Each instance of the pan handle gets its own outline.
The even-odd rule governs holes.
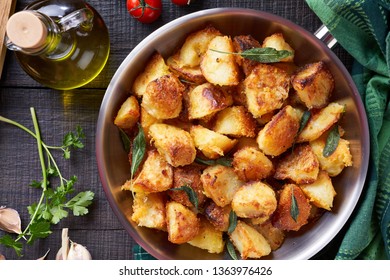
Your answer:
[[[314,32],[314,35],[323,42],[331,49],[337,42],[337,41],[329,31],[327,27],[324,25],[322,25],[318,30]]]

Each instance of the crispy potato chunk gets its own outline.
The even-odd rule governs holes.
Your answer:
[[[210,222],[217,230],[225,232],[228,230],[229,224],[229,217],[231,210],[231,206],[227,205],[223,207],[218,206],[215,202],[211,200],[207,205],[205,208],[204,213],[205,216]]]
[[[261,45],[259,41],[258,41],[250,35],[238,35],[240,36],[235,36],[233,39],[233,46],[235,50],[235,52],[239,53],[253,48],[261,48]],[[248,76],[256,65],[260,63],[246,58],[244,58],[238,54],[236,57],[236,61],[239,66],[241,66],[245,76]]]
[[[268,122],[259,133],[257,137],[257,142],[260,148],[266,155],[275,156],[279,156],[293,145],[295,139],[299,128],[302,112],[294,108],[289,105],[287,105],[280,110],[277,114],[272,117],[271,121]]]
[[[150,126],[149,133],[155,146],[160,154],[163,156],[168,163],[175,167],[191,164],[195,159],[196,155],[196,150],[194,142],[191,136],[188,132],[184,130],[171,125],[157,123]]]
[[[132,91],[136,96],[141,97],[144,93],[148,84],[152,81],[160,77],[171,73],[163,58],[159,52],[155,52],[147,63],[144,71],[139,74],[134,81],[132,87]]]
[[[223,156],[233,148],[237,141],[226,136],[206,128],[200,125],[191,126],[190,133],[194,141],[195,145],[207,158],[214,159],[218,158]]]
[[[267,255],[271,254],[271,249],[270,245],[264,236],[254,228],[244,222],[239,220],[235,229],[230,235],[230,239],[235,247],[239,252],[242,259],[255,258],[260,258]]]
[[[256,120],[252,116],[245,108],[244,106],[233,106],[225,109],[217,113],[215,123],[213,130],[219,133],[235,137],[255,137],[256,133]]]
[[[280,60],[283,62],[293,62],[294,58],[294,49],[286,42],[282,33],[275,33],[265,38],[263,41],[262,47],[265,48],[273,48],[277,50],[284,50],[292,52],[292,55],[289,56],[283,59]]]
[[[287,99],[290,87],[290,77],[285,71],[271,65],[263,64],[258,64],[246,78],[243,82],[244,89],[247,100],[248,111],[256,118],[280,108],[283,106],[285,100]]]
[[[222,253],[224,249],[225,243],[223,239],[223,232],[218,230],[205,218],[200,218],[200,224],[199,233],[192,239],[188,243],[193,246],[206,250],[210,253]]]
[[[236,152],[241,149],[248,147],[250,147],[259,150],[259,147],[256,141],[256,138],[245,137],[241,137],[237,139],[238,141],[233,150],[235,152]]]
[[[273,226],[270,220],[269,220],[261,224],[255,225],[254,224],[254,228],[262,234],[266,239],[270,245],[272,251],[277,250],[283,244],[285,237],[285,232],[280,229]]]
[[[277,208],[272,217],[272,225],[282,230],[291,231],[298,231],[303,225],[307,224],[309,216],[310,216],[311,206],[309,201],[303,192],[300,187],[294,184],[286,184],[280,194]],[[294,208],[293,201],[292,203],[294,197],[296,202],[297,216],[295,220],[292,214]]]
[[[187,242],[194,238],[199,232],[200,223],[199,219],[196,214],[186,207],[179,203],[174,201],[171,201],[166,203],[166,219],[168,235],[168,240],[173,243],[178,244],[182,244]]]
[[[185,89],[183,85],[176,76],[171,74],[169,75],[165,75],[154,80],[150,82],[146,88],[145,92],[143,96],[141,106],[151,115],[158,119],[170,119],[178,117],[182,109],[182,96]]]
[[[232,96],[221,88],[209,83],[205,83],[194,88],[188,94],[188,101],[189,105],[188,112],[190,121],[194,119],[210,118],[217,112],[222,110],[231,105],[233,102]]]
[[[147,157],[138,176],[133,180],[128,180],[122,188],[126,190],[130,190],[134,192],[162,192],[172,187],[173,181],[173,172],[172,168],[160,154],[156,150],[152,150],[147,153]]]
[[[270,217],[272,213],[276,210],[277,205],[277,201],[274,190],[266,184],[262,182],[257,181],[247,183],[239,188],[233,197],[231,205],[233,210],[238,217],[245,218],[266,217]]]
[[[328,102],[330,96],[333,91],[334,87],[334,80],[332,75],[326,65],[323,61],[319,61],[319,62],[308,64],[302,68],[294,75],[291,78],[292,85],[301,100],[309,109],[316,108],[321,108],[325,106]]]
[[[240,81],[240,74],[238,65],[236,63],[234,54],[230,54],[234,51],[232,40],[227,36],[215,36],[210,42],[208,48],[201,61],[200,64],[201,71],[208,82],[221,86],[232,86],[237,85]],[[220,51],[225,53],[216,52],[215,50]]]
[[[336,191],[334,189],[331,179],[326,171],[320,171],[320,172],[316,181],[310,184],[305,184],[300,186],[302,190],[312,203],[316,206],[330,211],[333,206],[333,200],[336,195]]]
[[[180,60],[180,55],[178,52],[177,54],[172,56],[167,59],[167,64],[172,72],[176,74],[179,78],[198,84],[206,83],[206,79],[204,77],[202,73],[199,65],[197,66],[192,67],[188,66],[182,64]]]
[[[319,161],[320,167],[323,171],[324,170],[328,172],[329,176],[334,177],[338,175],[342,172],[345,167],[352,166],[353,161],[352,160],[352,156],[349,147],[349,141],[342,138],[339,139],[338,145],[335,151],[328,157],[324,157],[323,152],[325,145],[326,141],[326,137],[321,137],[316,140],[310,142],[310,146],[317,157]]]
[[[138,226],[142,226],[150,228],[155,228],[161,230],[166,230],[166,211],[165,202],[166,200],[164,192],[151,193],[147,193],[137,192],[134,197],[133,204],[133,213],[131,218]]]
[[[156,118],[151,115],[142,107],[141,108],[140,123],[143,129],[145,137],[147,143],[150,143],[151,138],[150,140],[149,130],[150,126],[155,123],[160,123],[163,121],[161,120]]]
[[[140,116],[140,107],[138,101],[135,96],[130,96],[123,102],[114,120],[114,124],[125,131],[131,129],[137,123]]]
[[[234,153],[232,165],[233,165],[234,170],[240,179],[244,181],[254,181],[263,179],[269,177],[273,171],[273,164],[271,160],[260,151],[256,148],[247,146]]]
[[[217,205],[222,207],[230,204],[232,200],[235,193],[243,183],[238,177],[234,171],[233,168],[220,165],[214,165],[206,168],[203,172],[201,176],[201,180],[204,188],[205,195],[213,200]]]
[[[305,143],[297,146],[289,153],[282,158],[280,160],[276,167],[274,178],[281,180],[289,179],[298,184],[306,184],[315,182],[317,178],[320,169],[319,164],[318,158],[312,150],[309,144]]]
[[[312,115],[305,127],[298,136],[297,142],[306,142],[315,140],[319,137],[336,123],[338,122],[342,115],[345,110],[345,106],[341,105],[337,103],[333,102],[328,105],[324,108],[318,111],[312,113]]]
[[[214,27],[209,25],[204,28],[200,30],[196,31],[192,33],[187,36],[185,41],[180,50],[179,58],[180,64],[185,66],[192,67],[199,66],[203,56],[206,52],[211,40],[217,36],[221,35],[220,31]]]
[[[198,202],[198,206],[200,207],[206,202],[206,197],[203,192],[203,187],[201,181],[200,182],[201,171],[199,167],[192,165],[186,165],[188,166],[178,167],[173,169],[173,188],[179,188],[183,186],[188,186],[192,188],[195,192],[197,196]],[[184,205],[188,207],[194,207],[189,198],[187,194],[184,190],[168,190],[168,194],[171,199]]]

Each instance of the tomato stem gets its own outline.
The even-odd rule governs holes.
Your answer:
[[[140,17],[144,16],[145,9],[148,8],[153,10],[157,10],[160,8],[156,8],[151,6],[147,3],[146,4],[145,0],[139,0],[140,4],[137,6],[129,10],[129,12],[132,12],[136,10],[141,8],[141,15],[139,16],[134,16],[134,18],[142,18]]]

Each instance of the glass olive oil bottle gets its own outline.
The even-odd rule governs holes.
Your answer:
[[[103,20],[96,10],[88,4],[80,0],[40,0],[29,5],[22,11],[16,13],[8,19],[6,44],[9,49],[14,50],[20,64],[24,71],[41,84],[52,88],[66,90],[80,87],[90,82],[100,73],[107,61],[109,54],[110,46],[108,30]]]

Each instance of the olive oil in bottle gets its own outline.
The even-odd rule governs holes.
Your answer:
[[[41,84],[52,88],[66,90],[80,87],[90,82],[100,73],[107,61],[109,54],[110,46],[108,30],[103,20],[96,10],[88,4],[80,0],[41,0],[28,5],[23,11],[15,13],[7,22],[7,35],[6,44],[9,49],[14,50],[20,64],[24,71]]]

